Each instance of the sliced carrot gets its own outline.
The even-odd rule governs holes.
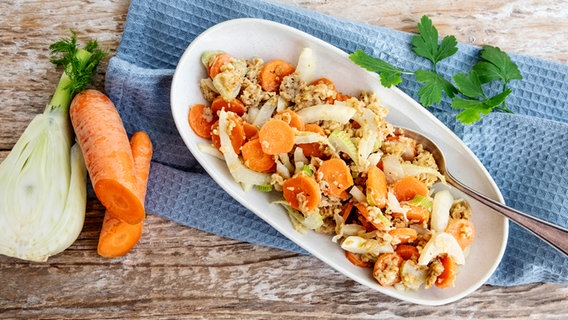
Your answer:
[[[351,96],[349,95],[344,94],[340,92],[336,92],[336,96],[335,101],[345,101],[351,98]]]
[[[386,177],[383,171],[376,166],[371,166],[367,173],[366,187],[367,199],[371,204],[376,206],[382,209],[386,207],[388,192],[387,182]]]
[[[325,182],[325,187],[322,189],[325,195],[337,197],[342,197],[345,191],[354,184],[351,172],[345,161],[339,158],[334,158],[323,161],[317,171],[316,176],[319,181]]]
[[[420,223],[426,221],[428,221],[430,217],[430,213],[428,209],[423,206],[417,205],[407,205],[409,206],[409,210],[407,211],[406,216],[408,220],[413,222],[415,221]]]
[[[462,249],[464,249],[470,245],[473,241],[475,237],[475,231],[474,224],[470,220],[466,219],[458,219],[450,222],[446,228],[446,232],[454,236]]]
[[[289,124],[281,120],[275,119],[270,119],[260,128],[259,137],[264,152],[271,155],[290,152],[294,146],[294,142],[295,132]]]
[[[303,131],[305,130],[305,126],[304,122],[297,113],[292,110],[288,109],[284,109],[286,110],[279,111],[274,117],[274,118],[282,120],[288,123],[291,127],[295,128],[299,131]]]
[[[256,126],[245,121],[243,124],[244,129],[246,138],[247,140],[251,140],[258,137],[258,134],[259,130]]]
[[[85,158],[85,163],[97,197],[101,202],[114,216],[132,224],[136,224],[142,221],[145,216],[144,207],[138,196],[136,179],[133,158],[128,137],[119,114],[111,100],[100,91],[89,89],[75,95],[70,107],[70,116],[77,140]]]
[[[396,247],[395,252],[398,254],[405,260],[413,260],[417,261],[419,257],[419,252],[416,246],[407,244],[400,244]]]
[[[210,139],[212,126],[216,120],[216,116],[213,115],[210,108],[202,104],[194,104],[190,109],[188,115],[188,122],[190,126],[196,135],[203,138]]]
[[[417,232],[415,229],[404,227],[398,227],[400,228],[395,228],[388,231],[389,234],[399,243],[408,243],[413,241],[417,239]]]
[[[228,117],[231,126],[230,137],[231,143],[236,154],[241,154],[241,148],[246,140],[246,135],[242,118],[238,117],[231,113],[230,113]],[[217,120],[212,126],[212,130],[211,139],[214,146],[220,151],[221,146],[220,137],[218,133],[219,124]]]
[[[379,218],[372,216],[365,204],[359,202],[355,204],[356,207],[363,217],[377,229],[380,230],[384,230],[387,228],[386,227],[383,222]]]
[[[347,222],[347,220],[349,217],[354,206],[353,202],[352,201],[348,201],[343,205],[342,212],[341,216],[342,216],[344,222]]]
[[[259,75],[259,82],[263,90],[271,92],[275,92],[279,91],[279,88],[283,78],[293,73],[296,70],[293,66],[282,60],[274,60],[267,63],[263,66]]]
[[[417,195],[427,196],[428,192],[428,188],[425,183],[416,178],[412,176],[406,176],[394,182],[393,187],[393,191],[396,197],[400,201],[407,201],[412,199]]]
[[[226,53],[220,53],[211,58],[209,65],[208,72],[209,76],[213,79],[215,76],[221,72],[221,67],[228,63],[230,63],[233,58],[232,56]]]
[[[258,138],[246,142],[241,149],[243,160],[245,165],[252,170],[259,172],[274,172],[276,167],[276,163],[273,156],[267,154],[263,152],[261,144]]]
[[[316,208],[321,201],[321,192],[318,184],[314,178],[303,174],[298,174],[285,181],[282,187],[283,189],[283,196],[293,208],[302,211],[310,211]]]
[[[323,145],[318,142],[312,142],[314,143],[297,144],[302,150],[303,154],[307,157],[316,157],[320,158],[323,157],[324,153]],[[305,131],[317,133],[325,137],[325,132],[323,128],[316,124],[312,123],[304,124],[304,129]]]
[[[379,255],[374,265],[373,272],[373,277],[378,281],[380,285],[384,287],[388,287],[400,282],[400,269],[403,262],[402,257],[395,252],[390,253],[384,253]]]
[[[457,265],[454,260],[450,255],[445,255],[441,260],[442,264],[444,268],[443,272],[436,278],[435,285],[440,288],[447,288],[453,285],[457,275]]]
[[[332,90],[335,90],[336,88],[335,83],[331,80],[328,78],[323,77],[315,80],[310,84],[312,85],[325,84],[331,87]]]
[[[220,95],[212,101],[211,105],[211,109],[214,115],[218,115],[218,112],[222,110],[229,111],[233,112],[241,117],[246,111],[246,107],[243,102],[236,98],[230,101],[225,101]]]
[[[345,251],[345,255],[348,260],[353,264],[359,267],[361,267],[366,268],[371,266],[371,264],[369,261],[365,261],[361,260],[361,255],[347,251]]]
[[[143,221],[136,224],[129,224],[117,218],[113,217],[109,211],[106,211],[104,217],[99,239],[97,250],[98,254],[104,257],[110,258],[122,256],[128,253],[134,247],[141,237],[143,226]],[[141,202],[144,202],[151,161],[153,150],[151,141],[148,135],[144,132],[135,132],[130,141],[136,174],[138,196]]]
[[[357,210],[356,212],[358,221],[359,221],[364,228],[365,228],[366,232],[370,232],[378,229],[376,227],[360,212],[362,212],[357,206]],[[383,226],[381,223],[381,230],[385,228]],[[368,209],[367,211],[366,208],[364,210],[368,213]]]

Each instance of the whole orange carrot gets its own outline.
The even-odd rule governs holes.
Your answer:
[[[109,258],[118,257],[126,254],[134,247],[141,237],[143,225],[143,221],[137,224],[132,225],[112,216],[110,212],[106,210],[102,226],[97,250],[99,255]],[[153,150],[151,141],[148,135],[144,132],[140,131],[135,133],[130,140],[136,175],[138,195],[142,203],[144,202]]]
[[[85,163],[97,197],[106,208],[116,217],[131,224],[136,224],[142,221],[145,216],[144,207],[138,196],[136,179],[132,154],[128,137],[119,114],[111,100],[100,91],[89,89],[75,95],[70,107],[70,116],[72,124],[85,159]]]

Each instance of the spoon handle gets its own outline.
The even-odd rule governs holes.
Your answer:
[[[447,173],[447,182],[476,200],[508,218],[537,236],[568,257],[568,229],[559,226],[529,215],[517,210],[504,205],[481,194],[460,182]]]

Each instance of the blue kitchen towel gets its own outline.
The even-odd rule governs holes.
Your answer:
[[[146,201],[148,213],[208,232],[243,241],[304,253],[301,249],[231,198],[202,169],[183,143],[176,129],[170,112],[169,93],[173,72],[180,57],[192,40],[207,28],[229,19],[251,17],[272,20],[300,29],[332,44],[348,53],[361,49],[407,70],[429,67],[424,59],[417,59],[410,46],[410,34],[385,28],[346,21],[292,6],[257,0],[132,0],[118,52],[110,61],[106,75],[105,90],[119,110],[129,134],[144,129],[152,138],[155,148]],[[508,205],[557,224],[568,226],[568,66],[525,56],[511,55],[525,78],[511,83],[513,92],[506,102],[514,114],[492,113],[476,124],[464,126],[455,120],[456,113],[447,100],[429,109],[461,138],[478,157],[494,178]],[[568,283],[568,260],[533,235],[511,223],[509,243],[503,261],[487,283],[494,285],[515,285],[536,282]],[[479,47],[459,44],[459,53],[439,64],[439,71],[446,76],[470,69],[476,61]],[[419,84],[411,76],[398,87],[417,100]]]

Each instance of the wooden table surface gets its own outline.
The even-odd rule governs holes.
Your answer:
[[[0,255],[0,319],[26,318],[111,319],[145,318],[176,319],[307,319],[450,318],[454,319],[511,318],[557,319],[568,318],[568,286],[553,284],[534,284],[512,287],[484,286],[468,297],[449,305],[430,307],[401,302],[368,289],[343,276],[315,258],[227,239],[177,224],[149,215],[141,241],[131,253],[120,259],[103,259],[96,254],[97,239],[104,209],[96,199],[89,199],[85,226],[78,240],[66,251],[49,259],[47,263],[30,263]],[[42,111],[54,89],[60,73],[49,64],[48,44],[68,34],[70,28],[76,30],[80,39],[96,38],[114,54],[124,27],[129,1],[123,0],[81,1],[76,0],[58,1],[5,0],[0,3],[0,92],[3,103],[0,109],[0,160],[4,159],[34,115]],[[316,0],[279,1],[343,18],[408,31],[416,31],[416,23],[423,14],[430,15],[442,35],[454,34],[460,42],[475,44],[492,44],[508,51],[568,63],[568,2],[539,0],[446,1],[434,0],[401,1],[397,0],[338,1]],[[102,90],[107,60],[100,67],[94,86]]]

